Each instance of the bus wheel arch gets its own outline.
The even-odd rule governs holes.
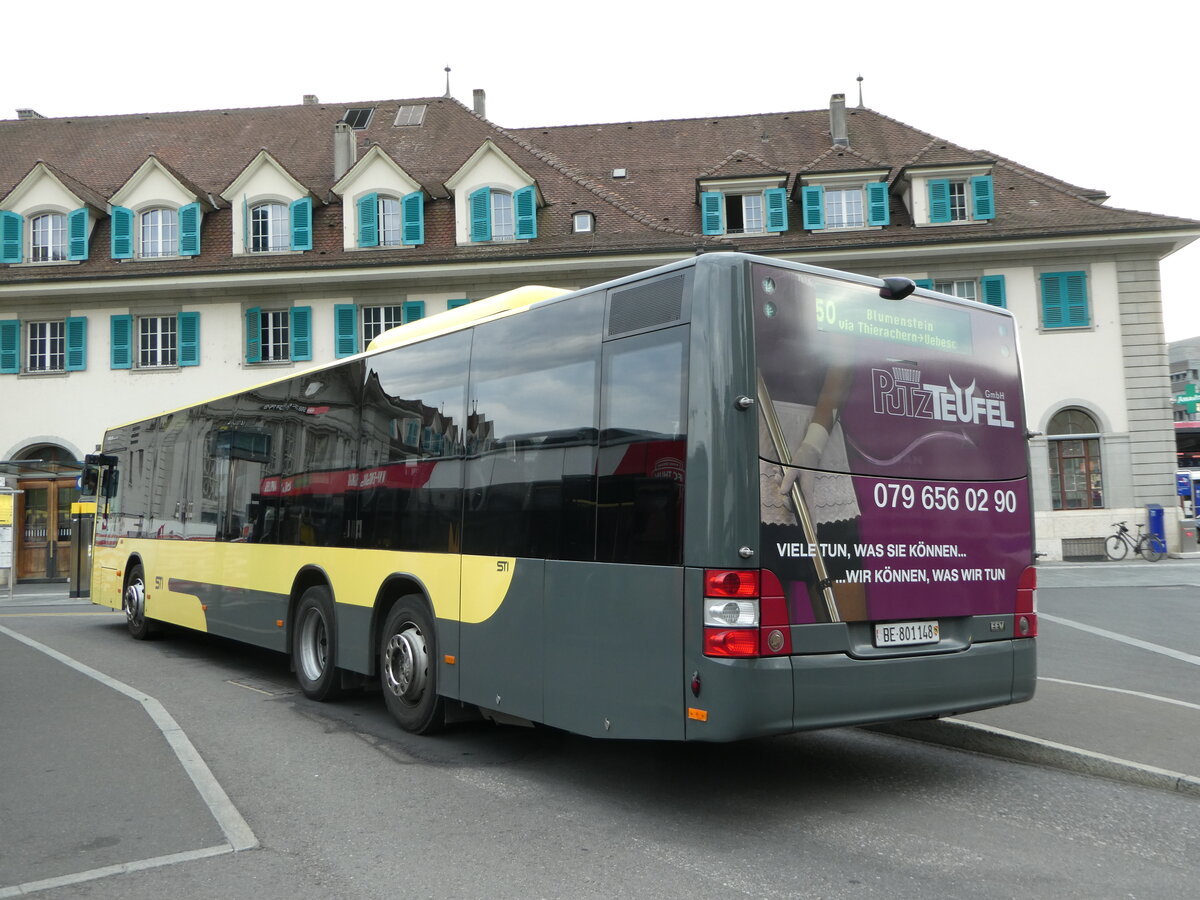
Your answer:
[[[140,557],[134,555],[126,562],[125,575],[122,584],[122,602],[121,607],[126,617],[126,626],[131,636],[137,640],[145,640],[151,637],[153,632],[150,620],[146,617],[145,610],[146,578],[144,566]]]
[[[431,606],[423,593],[405,593],[396,597],[383,615],[377,643],[380,686],[389,712],[404,730],[417,734],[429,734],[441,730],[445,723],[445,701],[438,693],[438,667],[436,623]]]
[[[324,577],[301,577],[294,588],[289,641],[292,662],[300,688],[306,697],[322,702],[335,699],[342,694],[342,681],[337,662],[337,621],[332,591]]]

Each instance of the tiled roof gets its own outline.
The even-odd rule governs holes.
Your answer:
[[[222,208],[204,215],[201,257],[138,263],[138,274],[401,264],[408,262],[506,260],[583,254],[740,248],[765,252],[878,244],[884,246],[989,238],[1196,228],[1195,221],[1102,206],[1099,192],[1074,186],[992,155],[963,148],[868,109],[847,109],[849,148],[831,148],[828,110],[505,130],[448,97],[114,116],[0,120],[0,199],[41,160],[91,203],[110,198],[152,154],[199,197],[224,208],[220,195],[263,148],[316,197],[313,220],[314,250],[300,255],[233,256],[230,251],[232,211]],[[900,200],[892,198],[892,224],[882,230],[812,234],[799,229],[799,210],[792,209],[791,228],[783,234],[740,240],[702,236],[696,188],[700,178],[812,174],[818,172],[888,169],[893,180],[907,167],[994,162],[997,217],[978,229],[914,228]],[[375,143],[423,186],[427,194],[425,243],[419,247],[347,253],[342,246],[342,205],[331,190],[334,184],[334,127],[348,108],[375,108],[368,127],[354,133],[358,158]],[[538,238],[531,242],[455,246],[453,205],[444,183],[489,138],[535,179],[546,206],[538,210]],[[109,218],[96,222],[90,259],[69,269],[0,267],[0,282],[132,273],[132,266],[108,259]],[[398,107],[421,104],[428,108],[421,126],[395,126]],[[586,210],[596,215],[595,233],[572,234],[572,213]],[[613,169],[626,169],[625,178],[614,178]]]

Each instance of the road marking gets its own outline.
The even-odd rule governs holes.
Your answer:
[[[1071,686],[1085,687],[1103,691],[1117,693],[1179,706],[1190,709],[1200,711],[1200,705],[1172,698],[1132,690],[1055,678],[1046,676],[1038,676],[1038,680]]]
[[[1164,655],[1194,665],[1200,665],[1200,657],[1118,633],[1044,613],[1038,612],[1039,620],[1049,621],[1075,628],[1090,633]]]
[[[36,617],[59,616],[91,616],[104,615],[104,613],[99,611],[80,611],[78,612],[31,613],[0,613],[0,618],[21,618]]]
[[[163,734],[224,834],[228,844],[173,855],[131,862],[61,877],[50,882],[35,882],[36,888],[26,885],[0,888],[0,898],[16,896],[36,890],[44,890],[53,884],[70,884],[147,868],[151,868],[231,852],[237,852],[258,848],[259,842],[180,726],[156,699],[43,644],[0,625],[0,632],[36,650],[138,702]]]
[[[94,869],[53,878],[0,888],[0,898],[17,897],[113,876],[203,859],[235,852],[227,843],[222,845]]]

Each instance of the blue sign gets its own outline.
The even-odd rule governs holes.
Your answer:
[[[1177,473],[1177,494],[1182,497],[1192,497],[1192,477],[1191,473]]]

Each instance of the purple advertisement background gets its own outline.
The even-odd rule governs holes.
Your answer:
[[[1025,427],[1012,319],[983,307],[913,297],[899,303],[882,299],[871,287],[761,265],[754,270],[755,336],[762,382],[759,395],[778,422],[760,425],[760,438],[764,563],[780,578],[794,623],[829,621],[831,605],[841,620],[898,620],[1012,613],[1019,577],[1032,558]],[[788,475],[799,470],[782,462],[804,458],[807,472],[847,474],[800,477],[800,501],[787,492]],[[824,426],[819,463],[803,452],[818,419]],[[812,534],[799,523],[809,518]]]

